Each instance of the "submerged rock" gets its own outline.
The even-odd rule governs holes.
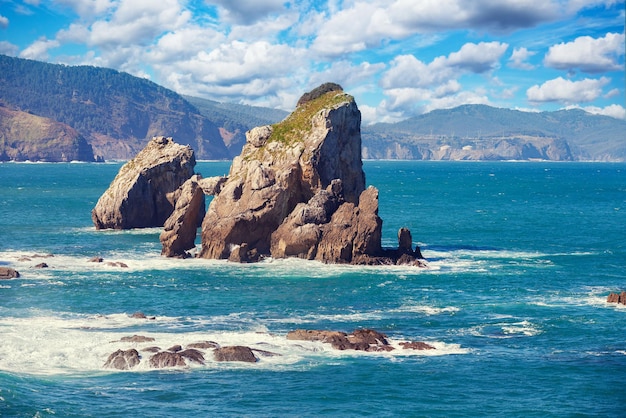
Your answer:
[[[172,138],[154,137],[138,155],[123,166],[109,187],[100,198],[92,212],[92,219],[96,229],[124,229],[163,226],[165,221],[173,212],[178,195],[180,186],[192,176],[194,167],[196,162],[193,150],[188,146],[176,144]]]
[[[410,341],[412,342],[401,342],[400,345],[404,348],[402,349],[423,350],[432,350],[436,349],[436,348],[424,342],[414,341]]]
[[[140,363],[140,357],[138,352],[134,349],[127,350],[118,350],[110,355],[107,360],[103,366],[105,368],[111,368],[121,370],[128,370],[134,367]]]

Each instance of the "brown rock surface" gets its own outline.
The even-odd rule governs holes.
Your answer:
[[[169,257],[188,257],[187,250],[194,248],[197,230],[198,227],[201,223],[205,213],[205,195],[199,183],[201,177],[198,175],[194,175],[181,186],[178,199],[176,200],[174,210],[165,222],[163,231],[160,236],[160,240],[162,244],[162,255]]]
[[[423,350],[432,350],[436,348],[426,343],[417,341],[413,341],[411,342],[401,342],[400,345],[404,348],[402,349]]]
[[[253,363],[259,361],[249,347],[241,346],[227,346],[223,347],[217,348],[213,350],[215,361],[222,362],[230,361],[251,362]]]
[[[610,303],[614,303],[626,305],[626,291],[624,291],[620,293],[621,294],[611,292],[608,296],[607,298],[607,302]]]
[[[150,357],[149,363],[151,367],[156,368],[182,367],[184,367],[187,365],[181,353],[174,353],[165,351],[155,354]]]
[[[163,226],[166,220],[173,212],[179,193],[180,186],[192,176],[195,163],[194,151],[188,146],[183,146],[175,143],[172,138],[154,137],[138,155],[123,166],[109,187],[100,198],[92,212],[92,219],[96,229],[124,229]]]
[[[388,342],[385,335],[376,331],[368,329],[361,329],[355,330],[352,334],[336,331],[312,330],[299,330],[288,332],[287,338],[289,340],[320,341],[324,343],[329,343],[334,348],[338,350],[349,350],[366,351],[370,352],[375,351],[391,351],[394,349]]]
[[[126,342],[151,342],[155,341],[155,339],[151,337],[147,337],[139,335],[135,335],[131,336],[122,337],[119,341]]]
[[[128,370],[134,367],[140,363],[140,357],[138,352],[134,349],[127,350],[118,350],[110,355],[107,360],[103,366],[105,368],[111,368],[121,370]]]
[[[20,276],[19,272],[12,268],[6,267],[0,267],[0,279],[9,279],[16,278],[20,277]]]
[[[240,155],[234,159],[228,178],[209,206],[202,227],[202,258],[228,258],[233,248],[244,243],[261,254],[270,254],[271,235],[299,203],[306,203],[319,191],[329,186],[334,179],[342,179],[344,200],[356,203],[365,183],[360,154],[360,113],[352,97],[342,92],[334,91],[299,107],[284,121],[271,127],[256,128],[247,133],[247,142]]]

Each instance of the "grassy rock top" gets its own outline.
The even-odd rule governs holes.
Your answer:
[[[289,144],[296,140],[301,140],[307,132],[308,134],[312,129],[312,118],[319,112],[325,109],[333,109],[345,103],[350,103],[354,102],[354,98],[341,90],[333,90],[324,93],[317,97],[300,104],[286,119],[276,124],[272,125],[272,133],[267,143],[277,141],[285,144]]]

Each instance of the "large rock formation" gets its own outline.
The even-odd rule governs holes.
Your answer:
[[[163,226],[165,221],[172,213],[180,192],[180,186],[192,176],[196,161],[194,153],[190,147],[177,144],[171,138],[159,137],[154,137],[142,151],[134,158],[123,166],[107,190],[100,198],[92,212],[92,220],[97,229],[124,229]]]
[[[202,227],[202,257],[254,262],[260,254],[278,257],[295,256],[327,262],[362,263],[394,263],[399,252],[384,251],[381,247],[382,220],[378,216],[378,191],[372,187],[366,189],[361,157],[360,112],[353,98],[341,90],[339,86],[326,84],[306,94],[295,111],[279,124],[255,128],[247,133],[247,142],[240,155],[234,159],[228,178],[209,206]]]

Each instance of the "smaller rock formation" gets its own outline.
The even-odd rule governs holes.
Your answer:
[[[620,293],[621,294],[611,292],[608,296],[607,298],[607,302],[610,303],[614,303],[626,305],[626,291],[624,291]]]
[[[193,150],[188,146],[183,146],[175,143],[172,138],[154,137],[138,155],[123,166],[109,187],[100,198],[92,212],[92,219],[96,229],[124,229],[163,226],[166,220],[173,212],[179,193],[180,186],[192,176],[196,161]]]
[[[341,350],[352,350],[372,352],[384,352],[394,350],[394,347],[388,343],[387,336],[377,331],[369,329],[358,329],[349,334],[340,331],[308,330],[299,329],[287,333],[287,340],[318,341],[330,344],[334,349]],[[412,342],[401,342],[400,344],[404,349],[423,350],[435,349],[435,347],[423,342],[410,341]]]
[[[211,341],[202,341],[204,342],[200,342],[192,343],[187,345],[187,348],[206,349],[210,349],[219,348],[220,345],[218,343]]]
[[[3,279],[11,279],[20,277],[20,273],[14,269],[13,268],[5,267],[0,267],[0,280]]]
[[[132,335],[134,336],[129,336],[123,337],[119,340],[122,342],[134,342],[138,343],[147,342],[151,342],[155,341],[155,339],[151,337],[147,337],[139,335]]]
[[[109,368],[121,370],[127,370],[131,369],[140,363],[140,357],[138,352],[134,349],[127,350],[118,350],[110,355],[107,360],[103,366],[105,368]]]
[[[195,349],[188,348],[184,350],[179,352],[179,353],[182,357],[191,361],[202,365],[205,364],[205,359],[201,351]]]
[[[258,361],[252,350],[248,347],[244,346],[225,346],[227,347],[216,348],[213,352],[215,361],[222,362],[238,361],[243,362],[249,362],[254,363]]]
[[[34,268],[43,269],[43,268],[47,268],[50,266],[47,263],[43,262],[41,263],[40,263],[34,266]]]
[[[400,345],[404,348],[402,349],[423,350],[432,350],[436,349],[436,348],[426,343],[417,341],[412,341],[410,342],[401,342]]]
[[[338,350],[352,350],[373,352],[384,351],[392,351],[394,348],[389,344],[385,335],[376,331],[368,329],[358,329],[351,334],[335,331],[303,330],[295,330],[287,334],[287,339],[292,340],[320,341],[326,343],[330,343],[332,347]]]
[[[195,242],[198,225],[201,225],[205,210],[205,194],[199,184],[200,176],[195,174],[181,186],[179,197],[175,203],[175,207],[173,212],[165,222],[163,231],[160,236],[160,240],[162,244],[162,255],[169,257],[178,257],[185,258],[189,257],[187,250],[195,247]]]
[[[183,356],[179,353],[175,353],[164,351],[156,354],[150,357],[149,363],[151,367],[156,368],[182,367],[186,367],[187,365],[185,361]]]

